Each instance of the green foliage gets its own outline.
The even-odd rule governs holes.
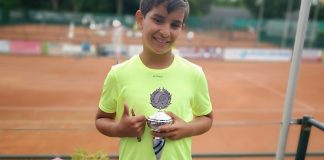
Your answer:
[[[190,5],[190,16],[201,16],[206,14],[210,11],[210,7],[212,3],[212,0],[190,0],[188,1]]]
[[[74,160],[109,160],[109,158],[108,154],[102,151],[99,151],[95,153],[91,154],[90,155],[87,151],[80,149],[77,150],[72,154],[71,159]]]
[[[7,10],[12,9],[16,9],[20,7],[21,5],[21,1],[19,0],[9,0],[11,1],[5,0],[0,0],[0,8]]]
[[[265,8],[264,9],[264,17],[268,19],[285,18],[285,15],[287,11],[288,1],[289,0],[263,0]],[[260,7],[257,3],[256,4],[257,0],[243,0],[245,5],[247,9],[248,8],[255,17],[257,17],[260,9]],[[298,10],[300,5],[300,1],[297,1],[291,0],[292,4],[292,11],[294,11]]]
[[[80,12],[104,13],[107,14],[117,14],[117,0],[0,0],[0,8],[7,9],[25,9],[48,10],[69,11]],[[203,0],[203,4],[201,0],[189,0],[191,7],[191,11],[190,15],[202,15],[207,14],[209,10],[213,0]],[[140,0],[130,0],[132,1],[123,0],[123,9],[122,7],[123,14],[129,14],[134,15],[136,11],[139,7]]]
[[[6,11],[14,9],[18,9],[47,10],[64,11],[71,12],[88,12],[92,13],[113,14],[117,14],[117,2],[121,0],[0,0],[0,10]],[[260,8],[256,2],[260,0],[188,0],[190,4],[190,16],[203,16],[209,13],[210,9],[212,5],[219,6],[240,7],[244,7],[251,11],[252,14],[257,18]],[[298,11],[299,9],[301,0],[264,0],[265,5],[264,12],[264,19],[280,19],[284,18],[287,11],[288,2],[290,1],[292,4],[292,11]],[[122,14],[134,15],[139,6],[140,0],[123,0],[121,11],[122,9]],[[322,3],[320,9],[318,16],[319,21],[324,19],[324,6]],[[310,13],[310,17],[312,17],[314,13],[314,7],[313,5]]]

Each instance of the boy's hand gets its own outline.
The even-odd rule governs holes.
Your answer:
[[[184,121],[180,118],[171,112],[165,112],[170,116],[171,116],[173,120],[173,124],[169,125],[164,125],[159,127],[159,132],[152,132],[152,135],[156,137],[169,138],[167,139],[175,140],[190,136],[190,129],[188,123]]]
[[[124,111],[121,117],[121,119],[119,123],[117,128],[119,133],[120,137],[139,137],[143,134],[145,127],[146,122],[146,118],[142,115],[136,116],[130,116],[128,107],[125,103],[124,105]]]

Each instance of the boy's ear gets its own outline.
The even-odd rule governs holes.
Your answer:
[[[144,17],[140,10],[137,10],[135,16],[137,26],[139,30],[142,30],[143,26],[143,21]]]

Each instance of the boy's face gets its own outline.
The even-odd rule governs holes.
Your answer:
[[[172,47],[176,40],[179,36],[182,30],[183,26],[183,21],[185,14],[184,9],[178,9],[170,13],[169,14],[163,4],[158,6],[154,7],[148,12],[144,18],[140,11],[137,11],[136,16],[137,23],[139,28],[142,32],[142,37],[144,49],[144,52],[149,52],[155,54],[159,54],[161,55],[171,53]]]

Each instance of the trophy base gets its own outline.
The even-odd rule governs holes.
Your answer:
[[[159,137],[153,137],[154,140],[160,140],[165,138]]]
[[[160,110],[154,114],[147,119],[147,123],[148,127],[149,127],[154,131],[159,132],[159,126],[166,125],[171,125],[173,122],[172,118],[164,112]]]

